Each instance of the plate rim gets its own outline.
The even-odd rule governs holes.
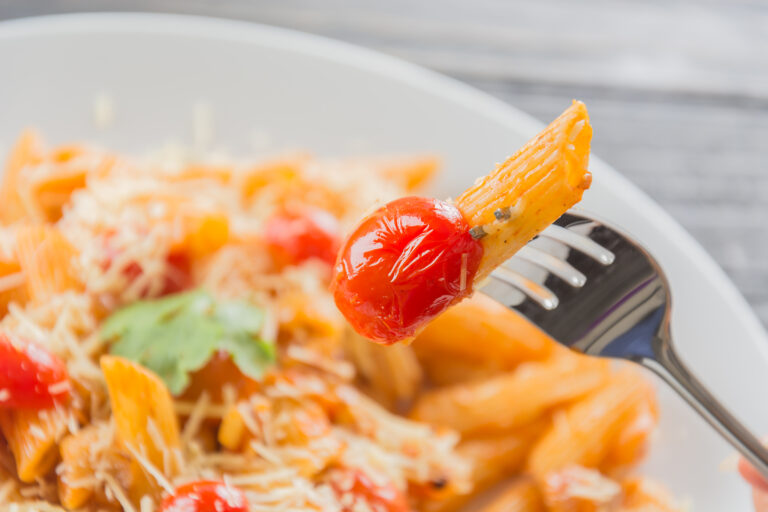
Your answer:
[[[138,34],[160,34],[230,42],[292,52],[349,67],[380,76],[464,108],[473,113],[494,121],[502,128],[528,136],[534,135],[543,127],[542,123],[510,104],[459,80],[388,54],[324,36],[248,21],[197,15],[119,11],[115,12],[82,12],[39,16],[0,21],[0,41],[61,35]],[[611,198],[634,204],[634,209],[640,210],[649,227],[663,232],[663,236],[650,245],[652,249],[671,246],[687,259],[694,272],[709,284],[717,295],[717,304],[727,305],[727,318],[739,324],[749,349],[757,351],[764,361],[768,362],[768,335],[751,307],[722,269],[697,241],[655,201],[608,164],[593,156],[589,165],[600,177]]]

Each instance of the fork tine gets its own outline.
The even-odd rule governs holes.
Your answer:
[[[567,282],[572,286],[578,288],[582,287],[586,282],[586,276],[581,272],[565,261],[547,252],[529,245],[523,247],[513,256],[543,268],[558,277]]]
[[[539,235],[540,236],[556,240],[577,250],[606,266],[612,264],[615,259],[615,255],[609,250],[588,238],[561,226],[555,225],[551,225]]]
[[[497,268],[492,272],[490,277],[515,288],[537,303],[543,308],[549,311],[555,309],[559,304],[559,299],[550,289],[532,280],[517,272],[502,266]]]

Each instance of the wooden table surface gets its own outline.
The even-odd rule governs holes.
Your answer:
[[[193,13],[250,20],[324,35],[383,51],[461,79],[526,111],[544,121],[551,120],[573,97],[587,101],[596,130],[593,150],[661,204],[704,245],[735,282],[761,318],[768,326],[768,2],[756,0],[649,0],[644,2],[624,0],[322,0],[136,0],[0,0],[0,19],[48,13],[93,10],[139,10]]]

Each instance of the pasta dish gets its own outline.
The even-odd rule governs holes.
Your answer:
[[[680,511],[666,491],[633,470],[645,453],[658,415],[654,391],[639,372],[569,352],[509,310],[473,290],[490,268],[509,256],[505,225],[492,216],[511,195],[525,200],[503,220],[518,219],[515,250],[577,201],[589,183],[586,168],[590,130],[584,106],[577,103],[540,136],[455,201],[457,209],[484,232],[447,234],[455,264],[442,270],[456,282],[447,284],[404,263],[399,276],[411,284],[426,276],[418,300],[377,291],[372,281],[353,280],[357,243],[343,235],[361,232],[360,218],[385,203],[401,205],[399,216],[419,201],[387,203],[418,191],[437,171],[439,162],[433,157],[330,160],[296,152],[254,161],[225,160],[180,152],[133,158],[83,144],[47,146],[35,132],[24,132],[9,152],[0,187],[0,511],[258,512],[267,511],[387,512],[516,511]],[[533,208],[535,183],[517,178],[521,165],[529,177],[544,168],[580,169],[578,180],[546,189],[552,208]],[[460,227],[462,221],[437,203],[424,203]],[[364,295],[390,313],[363,308]],[[388,343],[408,337],[413,343],[374,344],[367,337]]]

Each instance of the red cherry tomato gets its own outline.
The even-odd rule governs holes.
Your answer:
[[[186,484],[177,488],[174,494],[164,499],[161,508],[161,512],[248,512],[248,503],[245,494],[237,488],[220,481],[213,481],[203,480]]]
[[[190,258],[186,253],[180,252],[171,252],[166,258],[166,267],[163,279],[163,286],[158,295],[163,296],[183,291],[191,287],[192,283]],[[113,264],[113,260],[120,254],[119,250],[114,248],[112,240],[114,235],[108,234],[104,240],[106,251],[106,261],[103,262],[103,267],[106,271]],[[129,282],[133,281],[143,274],[143,269],[137,262],[130,262],[123,268],[122,273]],[[147,297],[149,289],[142,292],[142,296]]]
[[[184,253],[171,253],[166,258],[166,268],[163,277],[163,286],[157,296],[161,297],[167,295],[177,293],[190,288],[192,279],[189,257]],[[139,277],[144,272],[139,264],[132,262],[125,267],[123,273],[128,280],[132,281]],[[145,298],[149,296],[148,289],[141,294]]]
[[[65,401],[68,397],[71,389],[67,370],[64,362],[37,344],[20,340],[13,340],[5,333],[0,333],[0,408],[44,409],[53,407],[55,403]]]
[[[190,257],[185,253],[177,252],[179,253],[170,253],[166,258],[166,269],[164,277],[164,285],[160,293],[161,296],[177,293],[189,289],[192,285],[192,274]]]
[[[339,255],[332,284],[336,304],[347,319],[360,334],[372,340],[388,344],[414,336],[420,328],[451,305],[471,293],[471,285],[483,253],[482,245],[469,234],[469,226],[457,208],[439,200],[414,197],[406,197],[389,203],[364,220],[348,238]]]
[[[390,482],[380,483],[375,482],[372,478],[361,470],[350,468],[332,470],[329,475],[330,484],[342,505],[342,512],[353,512],[359,510],[368,510],[380,512],[410,512],[410,507],[404,494]]]
[[[274,216],[267,220],[264,229],[264,237],[267,245],[276,263],[280,266],[295,265],[313,258],[320,260],[332,265],[335,261],[340,244],[340,229],[337,219],[328,212],[320,209],[306,209],[296,212],[285,212]]]

